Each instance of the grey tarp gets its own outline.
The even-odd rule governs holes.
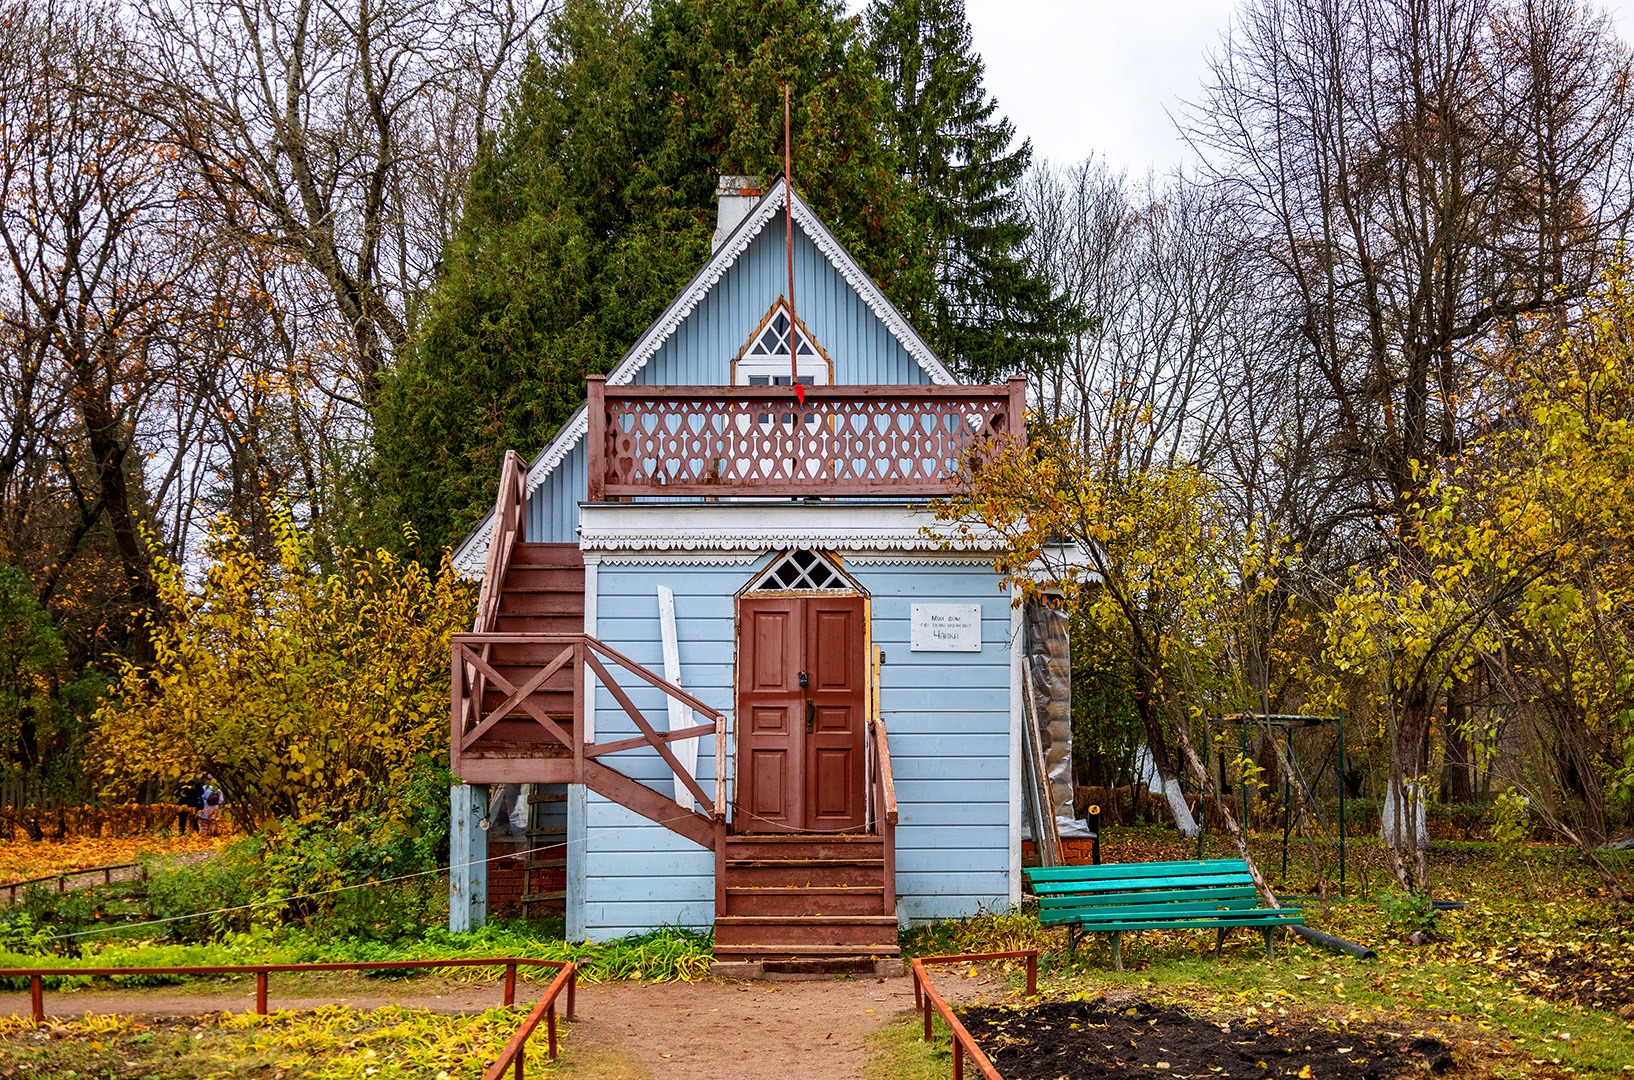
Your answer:
[[[1048,782],[1048,800],[1053,809],[1060,836],[1088,836],[1086,825],[1075,818],[1073,805],[1071,675],[1069,624],[1066,613],[1041,602],[1026,602],[1023,613],[1025,670],[1031,682],[1031,708],[1024,709],[1028,725],[1035,725],[1042,749]]]

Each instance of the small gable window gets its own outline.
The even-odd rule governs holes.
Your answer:
[[[747,592],[790,591],[817,591],[854,593],[860,590],[832,561],[820,553],[804,549],[797,549],[785,553],[773,561],[747,588]]]
[[[806,385],[829,385],[832,381],[831,360],[811,337],[808,329],[796,318],[791,319],[786,302],[781,297],[772,305],[733,363],[733,381],[735,385],[768,386],[791,384],[790,333],[795,334],[797,370],[800,382]]]

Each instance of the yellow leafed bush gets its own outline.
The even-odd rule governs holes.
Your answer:
[[[446,558],[438,573],[383,550],[343,555],[336,572],[320,570],[307,537],[284,506],[272,512],[275,551],[263,559],[225,519],[214,526],[203,580],[190,583],[182,567],[161,559],[156,570],[163,603],[152,627],[155,658],[150,666],[126,665],[108,703],[97,713],[106,794],[116,796],[143,778],[178,783],[213,774],[229,802],[257,820],[275,816],[299,820],[396,819],[415,759],[442,758],[448,747],[448,662],[450,634],[470,623],[474,591],[454,576]]]

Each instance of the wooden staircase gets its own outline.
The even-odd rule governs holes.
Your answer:
[[[717,897],[714,952],[717,959],[744,961],[870,960],[899,955],[894,889],[887,882],[885,839],[877,835],[776,834],[727,836]]]

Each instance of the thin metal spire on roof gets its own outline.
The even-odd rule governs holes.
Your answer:
[[[784,129],[786,215],[786,243],[788,286],[788,302],[790,325],[789,339],[791,374],[791,382],[797,399],[803,407],[805,395],[804,388],[799,379],[797,352],[798,323],[796,319],[792,230],[792,211],[793,189],[790,125],[790,89],[788,83],[783,83],[784,107]]]

